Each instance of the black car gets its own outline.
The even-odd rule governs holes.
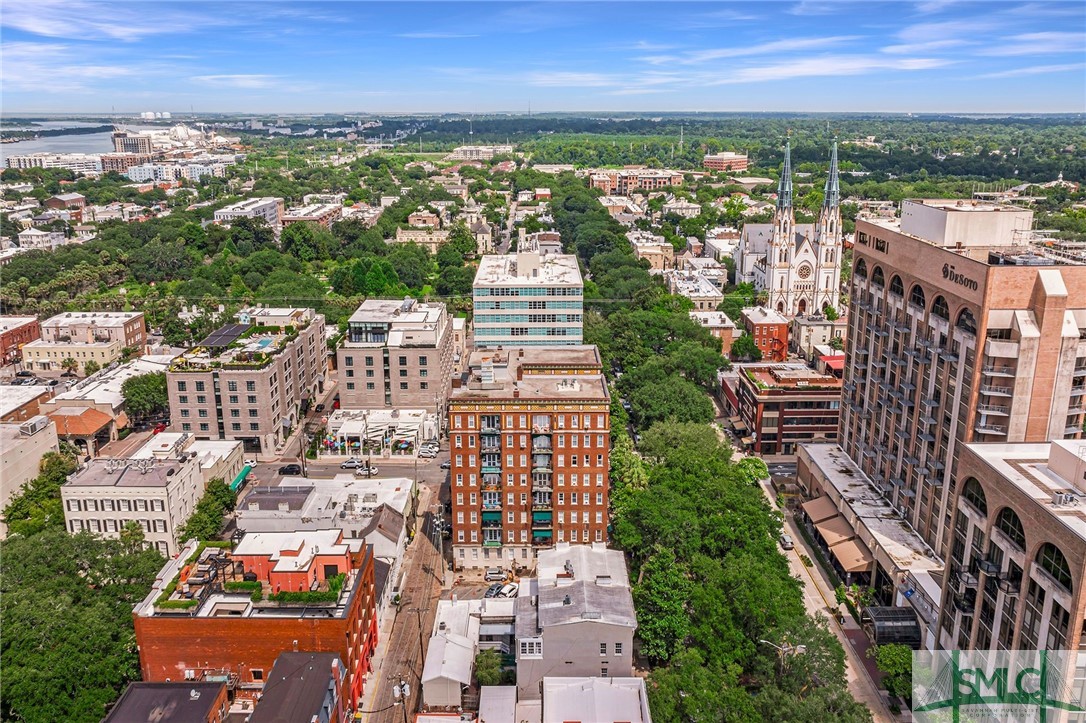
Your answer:
[[[33,377],[34,375],[32,371],[28,370],[21,370],[16,372],[15,377]]]
[[[492,584],[485,593],[484,597],[488,599],[492,598],[496,598],[504,586],[504,584],[500,582]]]
[[[317,404],[314,409],[315,413],[319,414],[325,411],[325,404]]]
[[[289,464],[282,466],[278,470],[279,475],[298,475],[302,474],[302,467],[298,464]]]

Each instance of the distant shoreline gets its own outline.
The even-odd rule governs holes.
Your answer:
[[[115,127],[111,124],[97,126],[73,128],[46,129],[38,131],[19,131],[12,133],[0,129],[0,143],[16,143],[35,140],[47,137],[74,135],[85,135],[109,132]]]

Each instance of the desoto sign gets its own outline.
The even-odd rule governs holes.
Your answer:
[[[942,273],[943,278],[953,283],[957,284],[974,291],[978,289],[978,282],[963,275],[955,271],[955,266],[948,264],[943,264]]]

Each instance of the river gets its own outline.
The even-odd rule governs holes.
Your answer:
[[[54,153],[82,153],[95,154],[113,152],[113,146],[110,132],[99,133],[51,136],[0,145],[0,155],[5,157],[13,155],[24,155],[41,152]],[[90,127],[101,124],[64,121],[46,121],[27,128],[42,130],[59,128]],[[129,125],[125,127],[131,130],[141,130],[164,129],[164,126],[146,126]],[[109,120],[103,120],[103,125]]]

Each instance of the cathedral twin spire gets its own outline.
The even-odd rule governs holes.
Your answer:
[[[777,212],[793,208],[793,187],[789,139],[786,143],[782,171],[778,185]],[[828,175],[824,189],[825,193],[824,208],[835,208],[839,206],[840,200],[840,187],[839,183],[837,143],[835,138],[832,148]]]

